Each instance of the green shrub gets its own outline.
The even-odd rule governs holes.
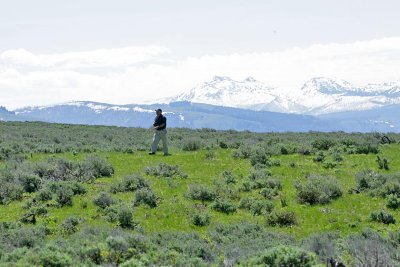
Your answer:
[[[74,193],[72,189],[68,187],[60,187],[56,192],[56,199],[57,203],[61,206],[72,206],[72,198],[74,195]]]
[[[236,212],[237,207],[232,203],[229,201],[225,199],[217,198],[212,204],[211,206],[212,208],[213,209],[220,212],[228,214]]]
[[[250,156],[250,161],[252,166],[260,165],[263,166],[267,166],[268,160],[269,160],[269,156],[265,150],[261,149],[257,149],[253,151]]]
[[[206,226],[210,224],[211,217],[210,216],[207,212],[199,212],[199,211],[194,213],[190,216],[190,220],[193,225],[198,226]]]
[[[42,250],[39,256],[40,258],[40,262],[41,266],[58,267],[64,267],[71,266],[72,262],[72,260],[70,256],[65,253],[61,252],[58,248],[51,246],[49,246]]]
[[[300,248],[291,246],[285,246],[281,245],[267,250],[259,255],[253,257],[239,264],[238,266],[259,266],[282,267],[313,267],[318,266],[318,261],[316,255],[312,253],[306,251]]]
[[[21,176],[20,175],[19,180],[23,187],[25,192],[30,193],[36,192],[40,187],[42,182],[39,176],[32,174],[25,174]]]
[[[385,197],[391,194],[393,194],[400,198],[400,173],[388,174],[380,174],[375,172],[371,170],[364,170],[356,174],[356,178],[357,188],[360,191],[364,191],[368,192],[371,196],[380,196]]]
[[[399,198],[395,195],[393,194],[391,194],[387,196],[386,201],[386,207],[393,209],[396,209],[400,207],[400,198]]]
[[[265,187],[261,189],[259,193],[265,198],[269,200],[273,199],[274,197],[278,196],[279,192],[279,189],[275,188]]]
[[[356,154],[367,154],[371,153],[374,154],[378,154],[379,152],[379,146],[376,144],[366,143],[362,143],[364,144],[357,144],[356,147]]]
[[[239,208],[249,210],[252,214],[256,216],[259,215],[264,215],[268,214],[273,210],[274,206],[273,202],[267,200],[257,199],[249,197],[241,199],[241,200],[239,204]]]
[[[107,221],[112,222],[114,223],[118,221],[118,217],[120,206],[118,205],[110,205],[112,206],[107,206],[104,210],[104,214],[105,216]]]
[[[386,224],[395,224],[396,222],[396,221],[393,215],[389,213],[384,210],[379,210],[381,211],[375,211],[371,213],[371,220],[374,221]]]
[[[252,170],[248,178],[252,181],[260,180],[264,180],[272,176],[272,173],[267,169],[259,169],[257,170]]]
[[[134,175],[129,175],[124,177],[123,180],[116,184],[112,185],[110,192],[114,193],[121,192],[133,192],[139,189],[144,188],[148,188],[150,184],[146,181],[144,177],[138,174],[132,174]]]
[[[89,156],[85,158],[85,159],[81,164],[81,168],[85,177],[92,178],[106,177],[110,177],[114,174],[114,170],[113,166],[104,159],[101,158],[97,156]]]
[[[325,161],[327,162],[324,162],[322,166],[324,167],[322,168],[328,169],[332,169],[336,167],[338,165],[334,162],[330,161]]]
[[[87,190],[85,186],[82,183],[74,181],[75,182],[70,182],[66,183],[66,186],[70,188],[73,192],[74,195],[82,195],[86,194]]]
[[[52,190],[48,187],[44,187],[37,192],[36,196],[39,201],[48,201],[52,199],[53,198],[53,194]]]
[[[90,261],[94,263],[95,264],[100,265],[103,261],[104,260],[102,255],[101,254],[101,250],[99,247],[95,246],[89,246],[91,247],[86,247],[83,252],[84,256],[90,259]]]
[[[323,138],[319,139],[317,139],[312,142],[313,149],[314,148],[318,150],[327,150],[332,147],[335,146],[336,142],[334,140]]]
[[[339,241],[340,235],[337,233],[333,233],[327,232],[329,233],[315,233],[308,237],[302,241],[302,247],[311,252],[313,252],[317,255],[321,262],[325,262],[329,258],[334,257],[332,258],[337,258],[338,254],[338,250],[336,248],[337,241]]]
[[[116,203],[116,202],[109,194],[105,192],[101,192],[100,194],[96,196],[93,200],[94,205],[95,205],[103,209],[104,209]]]
[[[225,183],[228,184],[235,184],[237,182],[236,179],[236,178],[231,171],[227,170],[222,173],[222,177]]]
[[[219,147],[223,149],[227,149],[228,148],[228,144],[227,143],[223,141],[219,141]]]
[[[156,194],[149,188],[143,188],[138,190],[137,190],[135,195],[134,206],[138,206],[141,204],[145,204],[149,206],[150,208],[154,208],[157,207],[158,203],[158,198]]]
[[[399,263],[397,259],[398,252],[395,247],[378,233],[370,229],[366,228],[361,233],[349,235],[344,241],[346,245],[348,251],[352,260],[352,266],[398,266]]]
[[[61,227],[61,229],[63,233],[69,235],[74,233],[78,230],[78,226],[80,221],[79,218],[71,216],[72,217],[68,217],[62,222]]]
[[[18,184],[16,184],[12,182],[3,182],[0,187],[0,204],[6,204],[12,201],[18,200],[22,200],[22,195],[24,191],[22,186]]]
[[[197,184],[191,184],[190,186],[189,184],[187,196],[191,199],[194,200],[199,200],[203,202],[206,201],[211,201],[215,199],[216,195],[216,193],[211,189],[206,186]]]
[[[133,228],[135,224],[133,220],[133,215],[132,210],[125,206],[122,206],[119,211],[118,214],[118,220],[120,227],[129,229]]]
[[[339,151],[335,151],[332,153],[332,157],[335,162],[342,162],[344,158],[343,157]]]
[[[398,197],[400,197],[400,180],[389,179],[385,184],[381,185],[381,187],[378,191],[378,195],[385,197],[389,195],[395,195]]]
[[[271,214],[267,216],[267,224],[271,226],[289,226],[297,224],[297,221],[295,213],[291,211],[283,210],[279,210],[281,211],[275,211],[271,213]]]
[[[187,178],[187,175],[183,173],[180,169],[178,165],[169,165],[165,163],[160,163],[156,166],[150,167],[146,167],[144,172],[148,175],[159,177],[168,177],[172,178],[174,177],[183,178]]]
[[[319,151],[318,153],[313,159],[314,162],[323,162],[325,159],[325,153],[323,151]]]
[[[377,161],[376,159],[378,166],[378,168],[381,169],[389,170],[389,161],[385,158],[381,158],[378,154],[377,157]]]
[[[234,157],[232,158],[239,158],[246,159],[250,158],[251,155],[253,150],[252,146],[248,145],[241,145],[237,150],[233,152],[232,156]]]
[[[182,146],[182,150],[185,151],[194,151],[199,150],[202,146],[202,141],[200,139],[196,138],[189,138],[185,140],[184,139]]]
[[[205,157],[206,160],[214,160],[216,157],[216,153],[214,151],[210,150],[206,152]]]
[[[307,181],[302,183],[298,182],[294,185],[297,191],[297,196],[300,203],[319,204],[325,204],[330,202],[330,201],[339,197],[342,195],[342,190],[340,185],[336,178],[329,176],[309,176]]]

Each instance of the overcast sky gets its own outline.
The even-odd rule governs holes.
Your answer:
[[[400,2],[393,0],[245,0],[198,0],[148,0],[144,1],[126,0],[73,0],[65,1],[43,0],[0,0],[0,104],[12,109],[29,105],[45,105],[74,100],[89,100],[113,103],[138,103],[171,96],[191,88],[215,75],[228,76],[239,80],[250,76],[269,85],[288,90],[297,90],[310,78],[321,76],[341,78],[357,84],[400,80]]]

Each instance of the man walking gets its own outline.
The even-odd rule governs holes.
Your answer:
[[[168,153],[167,136],[167,132],[166,128],[167,124],[166,121],[166,117],[162,115],[162,111],[160,108],[154,111],[156,111],[156,116],[152,128],[155,132],[154,131],[153,143],[152,143],[150,155],[154,155],[156,153],[158,144],[160,140],[161,139],[163,143],[163,148],[164,156],[166,156],[171,155]]]

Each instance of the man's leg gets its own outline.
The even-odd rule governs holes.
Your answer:
[[[151,151],[152,153],[156,153],[158,144],[160,139],[160,137],[158,133],[158,131],[155,131],[153,139],[153,142],[151,147]]]
[[[165,130],[160,131],[162,132],[161,134],[163,145],[163,149],[164,155],[168,155],[169,154],[168,151],[167,136],[167,130],[163,129]]]

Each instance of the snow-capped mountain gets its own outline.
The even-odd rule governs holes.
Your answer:
[[[321,77],[314,78],[307,81],[300,89],[289,91],[285,91],[275,87],[268,86],[250,77],[242,81],[237,81],[227,77],[215,76],[211,81],[200,84],[188,91],[170,100],[171,102],[176,101],[188,101],[194,103],[199,103],[256,110],[291,113],[310,114],[325,114],[335,112],[358,110],[366,110],[400,103],[400,82],[394,82],[378,84],[368,84],[364,86],[356,86],[344,80]]]
[[[314,78],[306,82],[300,90],[288,96],[292,101],[297,103],[303,107],[301,110],[293,111],[308,114],[324,114],[336,112],[362,110],[367,110],[379,107],[400,103],[400,88],[399,83],[369,84],[363,87],[357,87],[346,81],[338,79],[333,79],[320,77],[318,78]]]
[[[287,112],[289,107],[293,106],[294,104],[287,100],[280,97],[278,89],[266,85],[258,81],[251,77],[249,77],[241,81],[234,80],[229,77],[214,76],[214,78],[210,81],[199,84],[190,90],[178,96],[171,99],[171,102],[176,101],[187,101],[195,103],[202,103],[230,107],[243,108],[255,110],[264,110],[278,112]]]

